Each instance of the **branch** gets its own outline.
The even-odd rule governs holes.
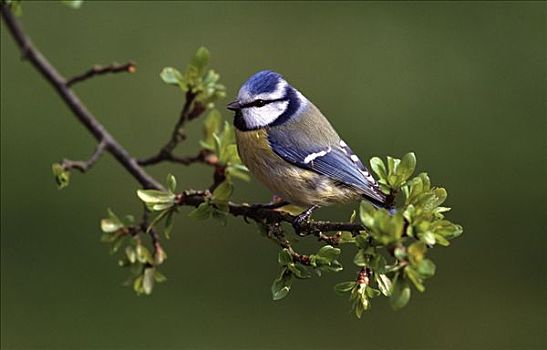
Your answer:
[[[66,170],[72,169],[76,169],[83,173],[84,173],[88,170],[99,160],[101,156],[104,152],[107,146],[106,142],[103,139],[97,146],[95,151],[90,158],[86,161],[75,161],[67,159],[63,159],[61,163],[62,167]]]
[[[67,81],[66,85],[71,86],[77,83],[88,79],[97,75],[102,75],[110,73],[114,73],[125,72],[134,73],[136,70],[136,63],[130,62],[122,65],[114,63],[106,66],[100,66],[96,65],[81,75],[75,76]]]
[[[156,155],[144,159],[140,159],[138,163],[143,166],[156,164],[165,161],[173,161],[188,165],[183,162],[176,161],[177,157],[173,155],[173,151],[179,143],[185,140],[186,136],[184,130],[184,126],[188,120],[190,121],[200,116],[207,108],[200,102],[195,100],[197,96],[190,88],[186,93],[186,100],[180,113],[179,118],[173,130],[169,140],[160,150]]]
[[[8,28],[11,35],[21,50],[23,58],[28,60],[53,87],[61,98],[71,110],[76,118],[80,121],[95,138],[99,142],[105,142],[105,147],[144,188],[163,189],[163,186],[159,183],[146,172],[113,137],[85,106],[74,92],[70,89],[66,80],[49,62],[33,44],[30,39],[24,32],[19,22],[14,16],[6,3],[2,1],[1,6],[1,14]]]
[[[229,202],[228,205],[230,214],[236,217],[240,216],[246,219],[251,219],[258,223],[269,224],[285,222],[292,224],[297,217],[286,212],[272,209]],[[301,224],[301,233],[307,235],[315,235],[321,240],[335,240],[330,236],[325,236],[322,232],[327,232],[348,231],[353,233],[357,233],[366,229],[364,226],[358,223],[321,221],[310,220]],[[196,207],[210,199],[211,195],[209,191],[198,191],[190,190],[177,195],[176,202],[178,206],[192,206]]]

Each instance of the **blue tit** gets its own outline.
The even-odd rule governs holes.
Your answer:
[[[295,205],[314,208],[331,204],[366,199],[376,206],[385,207],[387,199],[385,194],[381,192],[377,183],[366,167],[341,138],[318,108],[302,94],[288,83],[280,74],[267,70],[256,73],[245,82],[239,91],[237,99],[226,107],[235,112],[234,122],[239,155],[252,174],[275,194]]]

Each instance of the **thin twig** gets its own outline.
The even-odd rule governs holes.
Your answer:
[[[146,159],[138,160],[139,165],[143,166],[147,166],[156,164],[160,162],[165,161],[185,165],[191,165],[197,163],[202,163],[208,165],[214,166],[218,163],[218,159],[216,155],[210,151],[203,149],[197,155],[193,156],[189,156],[183,157],[174,155],[170,153],[168,154],[161,154],[161,156],[157,155]]]
[[[310,257],[307,255],[301,254],[295,251],[292,246],[289,240],[286,239],[283,229],[279,223],[274,223],[269,225],[268,226],[268,236],[282,248],[286,249],[292,257],[294,262],[298,262],[304,265],[310,265]]]
[[[148,232],[150,236],[154,250],[154,254],[155,256],[158,251],[163,250],[161,246],[159,234],[157,233],[156,229],[152,227],[151,229],[149,226],[149,217],[150,211],[145,207],[143,208],[143,212],[142,221],[140,225],[142,232]]]
[[[188,120],[190,121],[200,116],[205,110],[205,106],[200,102],[195,100],[198,95],[189,89],[186,93],[186,99],[170,137],[168,141],[160,150],[157,154],[150,157],[138,160],[138,163],[142,165],[150,165],[159,163],[163,161],[174,161],[177,157],[172,154],[178,144],[186,139],[186,135],[184,131],[184,126]]]
[[[83,173],[84,173],[88,170],[99,160],[101,156],[104,152],[106,150],[107,144],[103,139],[97,146],[94,152],[90,158],[85,161],[76,161],[67,159],[63,159],[61,164],[65,170],[76,169]]]
[[[111,73],[128,72],[133,74],[136,70],[136,64],[133,62],[129,62],[125,64],[120,64],[114,63],[109,65],[103,66],[96,65],[84,73],[80,75],[75,76],[67,81],[66,85],[71,86],[76,83],[81,82],[95,76],[100,75]]]
[[[27,59],[54,88],[58,94],[71,110],[76,118],[80,121],[95,138],[99,142],[103,141],[107,144],[106,148],[144,188],[163,189],[163,186],[148,174],[113,137],[86,107],[78,97],[67,85],[66,79],[58,72],[32,43],[30,39],[24,32],[19,22],[14,16],[6,3],[2,2],[0,6],[2,16],[12,36],[21,50],[23,58]]]

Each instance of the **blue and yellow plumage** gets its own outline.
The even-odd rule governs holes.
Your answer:
[[[270,189],[273,193],[294,204],[305,207],[326,205],[358,200],[365,198],[377,206],[386,206],[386,195],[380,191],[377,183],[367,169],[341,138],[316,106],[290,85],[277,73],[270,71],[261,71],[249,78],[240,89],[237,100],[229,104],[228,108],[236,112],[234,121],[238,148],[241,159],[255,177]]]

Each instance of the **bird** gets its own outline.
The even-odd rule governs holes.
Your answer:
[[[307,209],[297,217],[293,226],[309,219],[312,212],[319,207],[365,199],[377,207],[389,208],[388,196],[381,191],[377,182],[363,163],[336,131],[328,120],[315,105],[298,90],[289,84],[282,75],[270,70],[264,70],[256,73],[243,83],[238,93],[236,100],[228,104],[227,108],[235,113],[233,122],[239,156],[254,177],[264,184],[273,194],[282,197],[281,205],[290,203]]]

